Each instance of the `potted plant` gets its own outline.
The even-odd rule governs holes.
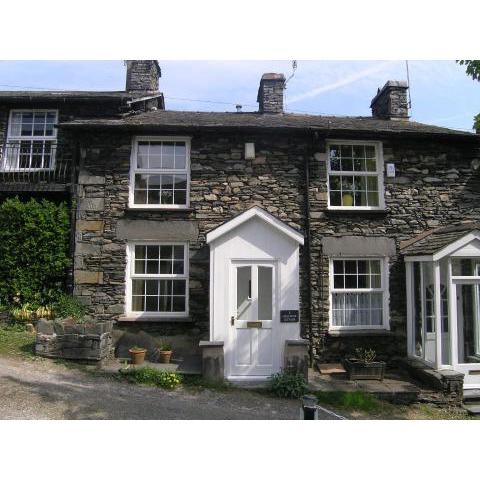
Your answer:
[[[138,365],[143,363],[145,358],[145,355],[147,350],[145,348],[137,346],[134,346],[129,349],[129,353],[131,361],[131,364]]]
[[[162,363],[166,364],[170,363],[170,361],[172,353],[172,345],[168,342],[162,342],[159,347],[159,362]]]
[[[350,380],[383,380],[386,366],[386,363],[382,361],[375,361],[376,353],[373,349],[360,348],[356,348],[354,355],[344,360],[344,365]]]

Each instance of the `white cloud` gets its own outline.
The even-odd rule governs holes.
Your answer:
[[[315,97],[325,92],[335,90],[339,88],[353,83],[359,80],[372,75],[387,68],[389,66],[397,62],[395,61],[386,61],[347,76],[330,84],[319,86],[301,94],[295,95],[288,99],[288,104],[294,103],[309,98]]]

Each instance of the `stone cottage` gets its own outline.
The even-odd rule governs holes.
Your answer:
[[[452,371],[465,375],[465,388],[480,388],[480,202],[479,135],[409,121],[406,83],[390,80],[373,96],[371,117],[333,117],[284,113],[285,76],[269,72],[260,78],[257,112],[198,112],[166,110],[159,88],[160,69],[156,60],[128,61],[126,92],[0,92],[0,133],[3,143],[0,195],[18,191],[67,196],[72,203],[73,292],[87,305],[92,319],[114,319],[122,329],[148,329],[173,338],[174,347],[198,349],[199,343],[223,359],[225,376],[232,379],[263,378],[283,368],[287,351],[306,344],[311,359],[324,361],[339,360],[358,346],[373,347],[381,359],[408,357],[437,372]]]

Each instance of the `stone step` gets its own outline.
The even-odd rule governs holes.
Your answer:
[[[480,415],[480,404],[476,403],[466,403],[468,404],[463,404],[463,408],[469,413],[473,415]]]
[[[465,389],[464,388],[463,395],[464,400],[468,401],[477,400],[480,402],[480,389]]]

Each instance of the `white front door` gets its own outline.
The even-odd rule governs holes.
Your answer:
[[[231,266],[231,272],[232,288],[230,292],[230,333],[229,337],[230,361],[230,376],[240,376],[263,377],[271,375],[276,369],[277,357],[279,353],[275,341],[276,323],[276,264],[272,261],[234,261]]]

